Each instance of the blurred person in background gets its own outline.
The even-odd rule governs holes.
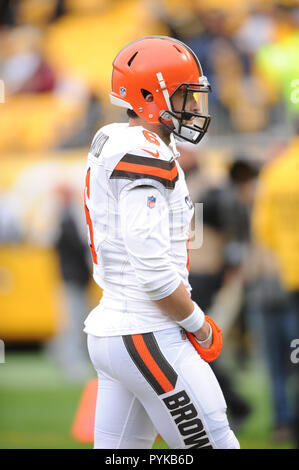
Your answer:
[[[70,134],[63,138],[57,146],[58,149],[67,149],[77,147],[83,147],[87,145],[90,141],[95,131],[99,124],[102,120],[103,116],[103,112],[101,103],[99,97],[90,90],[86,99],[86,107],[85,111],[84,116],[82,116],[77,125],[73,125],[73,130]]]
[[[200,2],[192,6],[190,14],[180,22],[175,18],[165,16],[165,20],[176,37],[186,42],[202,60],[203,66],[211,80],[211,84],[215,93],[211,100],[211,109],[218,117],[211,129],[212,135],[226,134],[237,131],[246,132],[253,132],[263,130],[267,124],[267,103],[264,98],[264,88],[254,73],[253,58],[258,48],[272,38],[271,33],[271,26],[273,21],[269,16],[257,15],[256,21],[248,4],[239,2],[225,4],[204,2]],[[264,34],[259,33],[261,28]]]
[[[45,31],[38,25],[26,24],[11,28],[3,28],[0,32],[0,75],[5,84],[6,102],[6,119],[2,116],[0,120],[0,129],[5,129],[5,139],[2,139],[1,146],[5,150],[32,150],[49,148],[58,149],[66,149],[87,146],[91,138],[103,117],[101,100],[90,84],[66,67],[57,66],[45,51]],[[10,120],[14,125],[9,126]]]
[[[253,212],[253,230],[257,241],[274,255],[278,267],[279,279],[283,289],[289,293],[289,303],[283,304],[288,308],[278,309],[274,305],[279,289],[276,282],[272,291],[272,310],[265,315],[267,333],[265,340],[269,352],[270,370],[273,382],[273,390],[276,409],[276,427],[289,427],[293,418],[294,436],[297,448],[299,448],[299,373],[298,364],[291,363],[291,340],[299,338],[299,194],[298,174],[299,162],[299,120],[297,115],[294,119],[295,132],[288,145],[274,160],[265,165],[260,175],[259,186]],[[294,393],[295,415],[289,411],[286,402],[286,378],[288,370],[292,371],[296,380]],[[281,416],[281,410],[285,413]]]
[[[42,37],[42,32],[39,28],[30,25],[26,26],[21,26],[2,32],[3,38],[2,50],[3,54],[2,59],[3,61],[1,74],[4,81],[7,85],[6,90],[7,94],[38,93],[43,93],[53,91],[55,84],[55,73],[44,57],[41,47]]]
[[[226,53],[232,50],[232,42],[225,28],[225,13],[221,10],[217,8],[210,8],[207,4],[200,7],[197,5],[192,8],[192,13],[186,18],[186,22],[182,24],[176,19],[167,18],[166,20],[174,36],[183,41],[190,47],[201,60],[206,74],[210,77],[211,85],[214,91],[210,101],[212,112],[218,117],[217,121],[221,127],[221,131],[232,131],[228,109],[221,100],[220,93],[219,84],[216,77],[215,64],[216,58],[222,47],[226,47]]]
[[[268,15],[268,21],[272,22],[271,27],[270,40],[264,42],[256,51],[252,58],[253,70],[263,89],[264,100],[269,114],[269,124],[277,126],[280,135],[286,131],[289,133],[292,126],[292,120],[298,111],[298,91],[299,63],[298,59],[299,39],[299,25],[298,2],[294,0],[285,1],[281,0],[273,3],[269,8],[265,8]]]
[[[257,172],[256,166],[245,155],[237,154],[229,169],[229,180],[212,187],[198,195],[196,200],[203,203],[203,246],[198,250],[193,250],[190,254],[190,283],[192,287],[192,295],[203,307],[221,325],[225,335],[237,322],[243,331],[243,303],[242,298],[244,285],[242,272],[250,239],[250,215],[254,195]],[[229,407],[232,424],[238,428],[250,412],[250,405],[238,393],[235,387],[233,379],[218,360],[213,362],[212,367],[221,385]]]
[[[91,272],[91,267],[89,259],[89,254],[82,231],[81,214],[76,203],[72,189],[66,185],[60,185],[56,190],[56,194],[60,200],[60,209],[58,213],[59,220],[56,237],[53,244],[58,257],[62,283],[63,303],[65,307],[65,319],[59,333],[47,344],[47,349],[60,365],[67,379],[74,382],[80,382],[90,377],[90,365],[86,345],[85,336],[82,330],[82,323],[89,308],[87,288],[90,280]]]
[[[290,364],[290,343],[296,330],[296,314],[287,292],[280,282],[277,261],[271,252],[258,244],[254,244],[254,240],[250,250],[246,266],[246,288],[245,292],[246,304],[246,320],[249,333],[253,357],[260,362],[265,361],[266,369],[269,375],[270,393],[273,409],[273,417],[271,437],[275,442],[291,440],[292,436],[292,427],[294,420],[294,404],[291,392],[292,368]]]
[[[15,203],[11,194],[4,188],[0,188],[0,244],[9,242],[13,242],[13,243],[21,241],[23,237],[22,227],[19,220],[19,210]]]

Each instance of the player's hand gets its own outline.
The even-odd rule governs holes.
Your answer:
[[[220,354],[222,347],[222,332],[214,320],[210,317],[206,315],[205,318],[206,322],[210,324],[212,329],[211,345],[209,341],[203,345],[199,344],[194,334],[189,332],[186,332],[188,338],[200,356],[207,362],[211,362],[215,360]],[[205,339],[201,337],[200,340]],[[198,337],[198,332],[196,332],[196,333]],[[210,345],[204,348],[208,344]],[[208,332],[206,336],[207,338]]]

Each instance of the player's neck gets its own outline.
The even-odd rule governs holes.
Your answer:
[[[129,121],[129,127],[140,126],[144,127],[148,131],[156,133],[167,146],[170,144],[170,135],[167,135],[162,125],[156,125],[148,123],[147,121],[141,118],[137,117],[138,118],[130,118]]]

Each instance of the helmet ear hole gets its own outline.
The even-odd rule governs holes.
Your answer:
[[[154,99],[152,93],[147,90],[143,89],[141,89],[141,92],[146,102],[152,102]]]

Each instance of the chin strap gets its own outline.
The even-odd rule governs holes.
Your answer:
[[[174,155],[173,159],[175,160],[179,158],[180,157],[180,153],[177,149],[175,137],[174,136],[172,132],[170,135],[170,142],[169,146],[170,146],[172,151]]]

